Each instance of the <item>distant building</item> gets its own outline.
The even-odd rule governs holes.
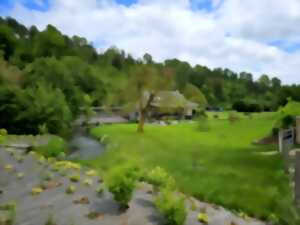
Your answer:
[[[198,104],[187,100],[179,91],[160,91],[155,95],[154,99],[151,103],[150,105],[150,109],[148,111],[148,118],[159,119],[163,118],[164,117],[173,117],[177,119],[192,119],[193,115],[195,114],[197,109],[199,106]],[[135,118],[136,120],[138,117],[138,113],[132,113],[130,117],[131,119]],[[144,93],[145,103],[149,97],[150,94],[147,92]]]

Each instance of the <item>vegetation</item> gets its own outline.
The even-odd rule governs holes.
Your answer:
[[[0,57],[0,127],[7,129],[8,133],[23,134],[29,134],[48,133],[66,135],[70,133],[71,124],[81,111],[89,117],[93,114],[91,106],[131,106],[138,102],[141,119],[139,129],[141,131],[148,104],[158,90],[169,89],[178,90],[185,95],[187,99],[199,103],[203,106],[207,103],[210,109],[233,109],[252,112],[276,110],[287,103],[288,96],[294,100],[300,100],[300,85],[295,85],[290,86],[282,85],[278,78],[271,78],[264,74],[257,80],[253,80],[252,74],[245,72],[237,73],[225,68],[210,69],[202,65],[191,66],[189,63],[174,59],[167,60],[162,63],[154,62],[150,54],[145,54],[143,58],[137,59],[116,48],[111,48],[99,54],[85,38],[74,36],[70,37],[62,34],[58,29],[51,25],[40,31],[34,26],[28,28],[11,18],[0,18],[0,50],[2,57]],[[148,91],[149,95],[144,101],[143,91]]]
[[[139,177],[139,173],[137,167],[133,165],[129,164],[128,165],[124,165],[116,166],[109,171],[108,172],[106,176],[105,183],[109,191],[112,193],[115,200],[120,203],[120,207],[123,209],[127,209],[129,207],[128,204],[131,199],[132,195],[138,179]]]
[[[55,157],[62,158],[62,155],[66,155],[63,153],[67,150],[65,142],[62,138],[58,137],[52,137],[46,145],[39,147],[38,147],[36,151],[40,154],[48,158],[48,157],[52,157],[57,158]]]
[[[0,224],[7,225],[14,225],[16,222],[16,203],[11,202],[13,203],[8,203],[0,205]],[[9,213],[7,214],[1,214],[1,211],[6,211]],[[8,216],[5,216],[6,215]]]
[[[279,127],[287,128],[291,126],[295,126],[296,125],[296,121],[295,118],[300,115],[300,102],[292,101],[290,98],[288,102],[284,107],[281,107],[278,111],[277,115],[277,119],[274,126],[276,128],[281,128]]]
[[[46,225],[57,225],[57,224],[54,219],[53,215],[49,215],[49,216],[45,224]]]
[[[146,175],[145,179],[148,183],[160,188],[173,189],[175,186],[175,182],[173,178],[163,169],[160,167],[158,166],[153,169],[149,171]]]
[[[80,174],[78,173],[79,174],[75,174],[71,176],[70,177],[70,181],[75,182],[76,183],[80,181]]]
[[[187,215],[185,207],[185,201],[184,197],[180,197],[178,194],[166,189],[159,194],[155,201],[156,206],[159,210],[165,217],[167,225],[180,225],[184,224]]]
[[[67,187],[66,192],[68,194],[72,194],[76,192],[76,187],[73,185],[71,185]]]
[[[164,169],[175,178],[177,184],[182,192],[192,195],[207,202],[212,202],[239,211],[241,210],[266,220],[271,214],[276,214],[281,220],[282,225],[293,218],[291,214],[292,200],[291,191],[288,185],[288,179],[283,171],[282,160],[280,154],[264,155],[259,152],[274,151],[277,147],[273,145],[253,145],[253,141],[269,135],[273,124],[277,117],[277,113],[264,113],[252,114],[251,118],[243,114],[238,114],[240,119],[232,124],[228,119],[229,113],[209,113],[207,121],[210,128],[207,132],[199,132],[197,123],[184,123],[170,126],[148,125],[143,137],[135,133],[135,124],[103,126],[92,129],[91,134],[99,139],[102,135],[109,135],[111,143],[117,143],[109,145],[107,150],[101,157],[81,162],[99,169],[105,171],[127,160],[134,160],[147,170],[158,166]],[[213,119],[214,114],[218,115],[219,119]],[[235,193],[244,193],[239,196]]]

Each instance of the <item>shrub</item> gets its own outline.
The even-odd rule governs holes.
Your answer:
[[[6,136],[7,134],[7,130],[3,128],[1,129],[0,130],[0,135],[2,136]]]
[[[234,123],[238,121],[239,121],[240,118],[238,114],[234,112],[230,112],[228,118],[229,122],[233,124]]]
[[[155,200],[155,204],[159,211],[165,216],[166,222],[167,225],[180,225],[184,224],[187,214],[185,206],[185,202],[184,198],[173,192],[165,189],[158,196]]]
[[[33,189],[32,187],[31,193],[33,196],[41,194],[43,191],[44,190],[40,187],[34,187]]]
[[[5,136],[1,135],[0,136],[0,144],[4,143],[6,139]]]
[[[38,152],[48,158],[49,157],[53,157],[55,158],[61,155],[65,152],[66,148],[66,146],[65,142],[62,138],[58,137],[53,137],[55,138],[51,138],[47,144],[38,148],[37,151]]]
[[[175,182],[173,178],[162,168],[158,166],[156,167],[146,174],[145,181],[157,187],[161,187],[168,188],[170,189],[175,188]]]
[[[85,175],[86,173],[86,176],[88,176],[92,177],[97,175],[97,172],[94,170],[88,170],[90,171],[86,171]]]
[[[7,134],[7,133],[6,129],[0,129],[0,143],[1,143],[5,142]]]
[[[15,158],[18,163],[22,163],[24,161],[24,157],[20,156],[22,155],[17,155]]]
[[[204,224],[208,224],[208,217],[206,213],[199,213],[198,216],[198,220],[199,222]]]
[[[1,205],[0,206],[0,211],[4,211],[8,211],[7,217],[1,217],[1,212],[0,213],[0,224],[7,225],[14,225],[16,221],[16,203],[9,203]]]
[[[67,187],[66,192],[68,194],[72,194],[76,192],[76,187],[73,185],[71,185]]]
[[[105,183],[109,191],[112,193],[115,200],[120,203],[121,208],[125,208],[124,209],[128,208],[128,204],[131,199],[137,181],[139,177],[139,173],[138,168],[132,165],[127,165],[125,166],[120,166],[116,167],[108,172],[105,181]]]
[[[295,117],[291,115],[286,115],[282,118],[281,123],[281,127],[284,128],[289,128],[291,126],[295,125]]]
[[[54,177],[54,175],[50,172],[46,172],[44,176],[43,175],[43,180],[47,181],[51,181]]]
[[[93,183],[92,179],[85,179],[83,182],[83,184],[87,186],[91,186]]]
[[[17,173],[17,178],[19,179],[23,179],[24,175],[22,172],[18,172],[20,173]]]
[[[52,215],[49,215],[49,216],[45,224],[46,225],[56,225],[57,224],[54,219]]]
[[[75,182],[79,182],[80,180],[80,174],[75,174],[71,176],[70,177],[70,181]]]

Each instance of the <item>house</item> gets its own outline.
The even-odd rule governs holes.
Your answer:
[[[191,119],[192,117],[196,112],[196,110],[199,106],[198,104],[187,100],[180,92],[176,90],[177,91],[161,91],[156,94],[153,100],[150,105],[150,108],[148,116],[153,118],[170,117],[175,117],[178,119]],[[148,95],[150,94],[146,94],[144,95]]]

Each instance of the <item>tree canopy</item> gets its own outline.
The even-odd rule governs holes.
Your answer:
[[[209,68],[204,65],[198,65],[192,66],[187,62],[176,59],[170,59],[163,62],[156,62],[149,53],[145,53],[142,58],[137,59],[113,46],[100,54],[88,40],[83,37],[65,35],[52,25],[48,25],[44,30],[39,30],[34,26],[28,28],[12,18],[0,18],[0,111],[1,115],[0,127],[7,128],[9,132],[28,133],[39,133],[42,126],[52,133],[64,133],[71,123],[85,106],[103,106],[107,105],[124,106],[130,102],[138,102],[146,91],[154,96],[157,90],[177,90],[189,100],[198,103],[203,106],[221,107],[227,109],[235,108],[241,111],[263,111],[276,110],[287,103],[288,98],[298,101],[300,100],[300,85],[283,85],[280,79],[266,74],[261,75],[259,79],[255,80],[250,72],[237,73],[227,68]],[[122,97],[116,97],[123,93]],[[59,120],[62,124],[57,124]]]

